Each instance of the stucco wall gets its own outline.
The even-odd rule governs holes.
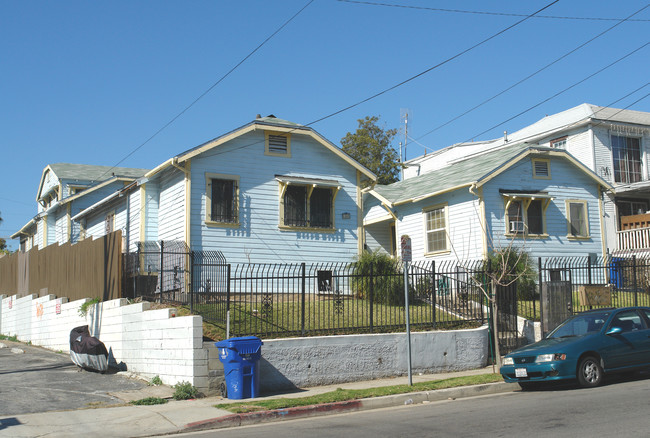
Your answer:
[[[262,357],[260,363],[260,391],[264,393],[301,387],[308,387],[404,375],[408,374],[406,334],[374,334],[263,340]],[[412,373],[430,373],[473,369],[486,366],[488,357],[488,330],[486,326],[478,329],[447,331],[418,332],[411,334],[412,364]],[[219,375],[220,363],[213,343],[205,345],[210,349],[210,366],[213,376]]]

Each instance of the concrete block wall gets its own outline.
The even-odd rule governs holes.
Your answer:
[[[85,317],[79,314],[79,309],[88,299],[69,302],[64,298],[57,298],[52,295],[38,298],[34,294],[23,298],[2,297],[0,312],[0,333],[9,336],[16,336],[21,342],[27,342],[56,351],[69,352],[69,334],[74,327],[88,325],[91,333],[105,344],[115,362],[126,365],[127,370],[148,379],[158,375],[165,384],[173,385],[180,382],[189,382],[203,392],[209,388],[208,351],[203,348],[202,320],[200,316],[176,317],[176,309],[164,309],[150,310],[150,303],[129,304],[124,298],[91,305]]]

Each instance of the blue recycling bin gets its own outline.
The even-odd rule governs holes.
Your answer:
[[[615,288],[619,289],[623,287],[623,282],[624,282],[622,266],[623,258],[612,258],[609,270],[610,270],[610,284],[613,284]]]
[[[218,350],[220,360],[224,366],[224,372],[228,399],[236,399],[253,398],[259,396],[259,361],[261,357],[261,347],[263,343],[258,337],[252,336],[242,337],[231,338],[215,343]]]

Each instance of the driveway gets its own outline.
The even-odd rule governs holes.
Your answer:
[[[38,347],[10,341],[0,341],[6,348],[0,348],[0,416],[61,410],[67,410],[111,405],[123,403],[122,399],[110,394],[118,392],[137,391],[147,386],[145,381],[127,377],[124,373],[114,374],[109,371],[105,374],[79,370],[67,354],[58,353]]]

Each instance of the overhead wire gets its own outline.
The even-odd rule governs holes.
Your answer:
[[[515,83],[489,98],[433,129],[418,137],[419,140],[432,133],[444,127],[470,113],[509,91],[555,64],[604,35],[623,23],[629,20],[634,16],[648,8],[650,4],[646,4],[644,7],[638,10],[627,17],[622,19],[612,26],[561,56],[555,59],[555,60]]]
[[[470,10],[452,9],[438,8],[419,6],[386,3],[354,0],[336,0],[340,2],[372,6],[379,6],[401,8],[407,9],[426,10],[438,12],[484,15],[518,17],[523,17],[527,15],[521,14],[501,12],[477,11]],[[561,16],[536,15],[535,18],[548,19],[576,20],[597,21],[614,21],[621,20],[618,18],[606,17],[583,17]],[[650,19],[635,19],[629,21],[642,22],[648,22]]]
[[[490,41],[500,35],[515,27],[539,13],[547,9],[558,2],[560,0],[555,0],[545,6],[513,24],[495,33],[490,36],[435,65],[394,85],[357,102],[325,116],[315,120],[305,125],[305,126],[309,126],[327,119],[363,104],[406,84],[444,65],[452,61]]]
[[[463,143],[467,142],[488,132],[536,108],[571,89],[595,76],[639,51],[648,46],[650,42],[648,42],[635,49],[591,74],[543,100],[531,106],[511,117],[471,137],[463,142]]]
[[[99,180],[114,168],[118,166],[147,144],[159,134],[173,123],[184,114],[198,102],[209,93],[255,53],[283,29],[299,15],[310,5],[316,0],[309,0],[305,5],[279,27],[269,36],[226,73],[195,99],[180,112],[165,124],[152,135],[115,164],[100,177]]]

